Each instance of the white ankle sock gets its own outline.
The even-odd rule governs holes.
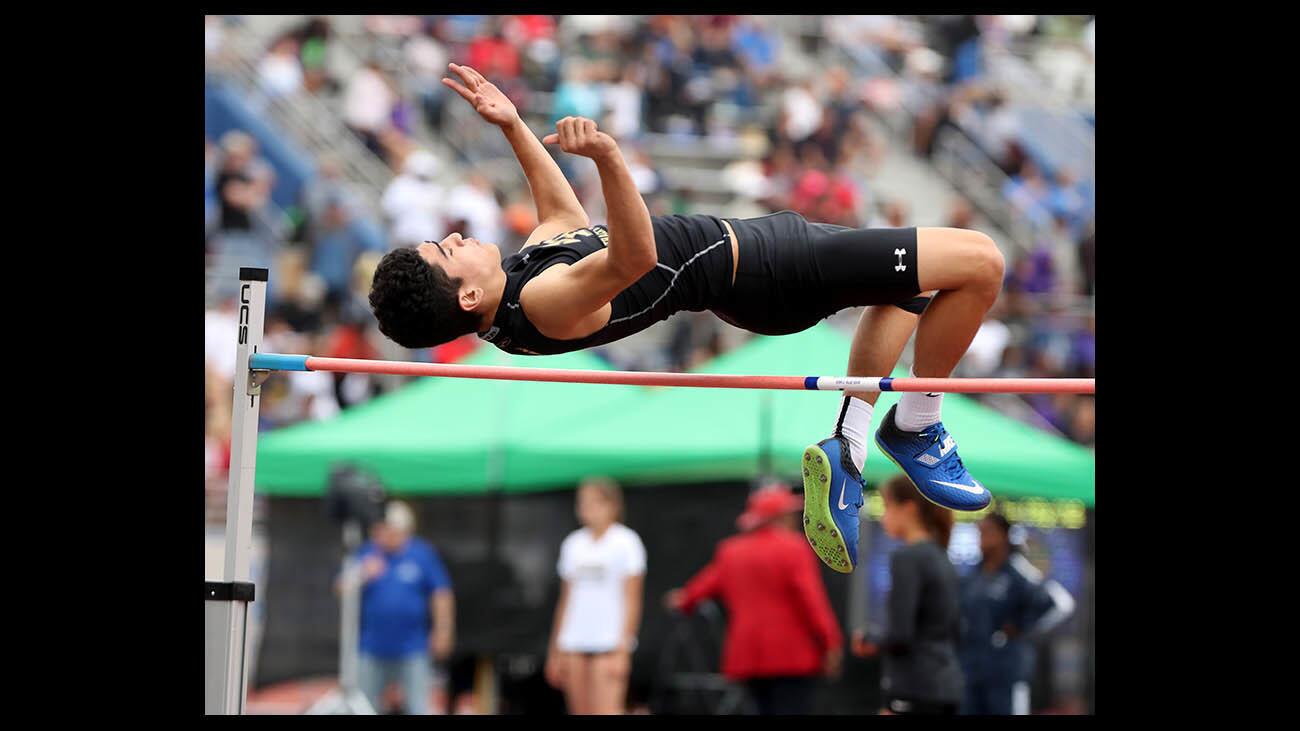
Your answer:
[[[852,462],[860,472],[864,467],[866,456],[866,443],[870,430],[874,406],[854,397],[844,396],[842,401],[836,427],[834,433],[844,436],[849,443]]]
[[[906,392],[900,397],[895,415],[895,424],[900,430],[915,432],[941,421],[942,393]],[[909,375],[915,378],[914,371],[909,370]]]

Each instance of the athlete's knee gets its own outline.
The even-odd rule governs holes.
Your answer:
[[[961,234],[964,246],[968,247],[971,263],[971,273],[972,283],[981,288],[996,292],[1000,291],[1005,271],[1005,258],[993,239],[982,232],[971,230],[962,230]]]

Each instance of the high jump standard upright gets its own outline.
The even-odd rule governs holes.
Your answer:
[[[232,415],[231,446],[225,541],[225,558],[223,580],[218,582],[205,581],[205,714],[243,714],[245,707],[248,674],[247,665],[247,631],[248,605],[254,600],[254,586],[250,579],[250,556],[252,548],[252,510],[261,383],[267,374],[255,374],[249,367],[249,358],[262,344],[268,270],[263,268],[241,268],[239,272],[239,306],[236,365]]]

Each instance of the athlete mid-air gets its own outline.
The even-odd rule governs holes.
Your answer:
[[[473,68],[449,64],[459,80],[442,79],[486,120],[501,129],[523,168],[535,201],[539,223],[519,252],[504,258],[496,245],[452,233],[443,240],[389,251],[375,272],[369,300],[383,334],[407,348],[430,347],[472,332],[511,354],[555,354],[602,345],[635,333],[682,310],[711,311],[731,325],[764,335],[794,334],[847,307],[866,306],[852,340],[846,373],[850,376],[888,376],[915,331],[913,376],[947,378],[965,352],[1000,290],[1005,260],[992,240],[980,232],[949,228],[858,229],[812,222],[789,210],[746,220],[702,215],[650,216],[615,140],[586,118],[566,117],[541,141],[529,130],[508,98]],[[865,484],[861,475],[877,392],[845,392],[831,435],[804,450],[805,533],[820,558],[836,571],[851,572],[857,561],[858,520]],[[964,469],[953,438],[941,423],[942,393],[904,393],[882,420],[874,437],[881,451],[902,469],[927,499],[955,511],[986,508],[992,495]],[[607,209],[607,224],[593,225],[544,143],[595,161]]]

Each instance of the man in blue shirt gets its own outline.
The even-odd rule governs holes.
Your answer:
[[[360,651],[358,666],[358,683],[374,708],[379,709],[383,690],[391,680],[397,680],[402,687],[406,712],[412,715],[428,715],[432,676],[431,658],[442,663],[450,657],[454,644],[455,603],[449,575],[436,550],[424,540],[413,536],[414,518],[411,509],[401,502],[390,502],[383,521],[372,526],[372,539],[359,549],[356,558],[361,561],[363,585],[361,596]]]
[[[1010,524],[1002,515],[991,513],[979,522],[982,563],[961,580],[961,626],[959,655],[967,683],[961,713],[979,715],[1027,715],[1029,711],[1029,681],[1032,676],[1034,660],[1033,640],[1044,635],[1069,617],[1074,608],[1074,599],[1057,582],[1043,579],[1042,574],[1010,543]]]

